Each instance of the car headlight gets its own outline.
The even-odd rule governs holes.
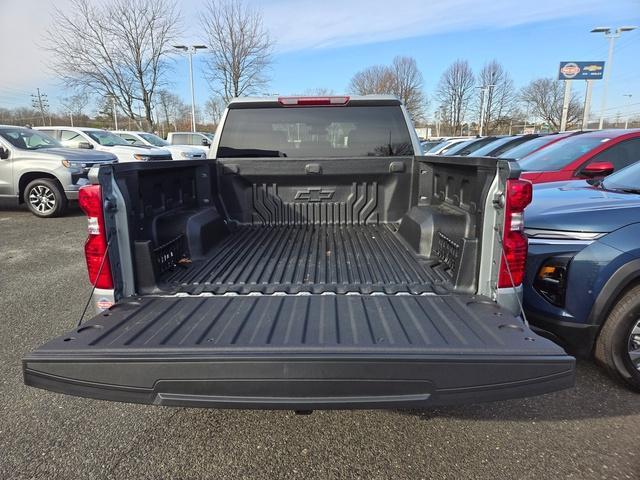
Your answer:
[[[84,166],[82,163],[66,160],[68,159],[63,159],[62,161],[61,159],[61,163],[65,168],[76,169],[80,169]]]
[[[143,154],[134,154],[134,158],[137,160],[144,161],[148,161],[152,159],[153,158],[149,155]]]
[[[535,290],[549,302],[559,307],[564,307],[565,301],[567,273],[569,264],[573,255],[562,255],[546,259],[543,263],[536,274],[533,284]]]
[[[184,158],[188,158],[188,159],[193,157],[193,154],[189,152],[181,152],[181,156]]]

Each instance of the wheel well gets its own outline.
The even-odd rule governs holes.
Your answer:
[[[24,203],[24,192],[28,184],[32,181],[38,179],[45,178],[54,180],[62,189],[62,186],[56,177],[52,174],[44,172],[29,172],[22,175],[19,180],[18,193],[19,203]]]
[[[598,332],[595,338],[597,340],[600,335],[602,329],[609,315],[615,306],[627,293],[629,291],[640,284],[640,277],[634,277],[628,281],[626,285],[622,288],[619,291],[614,298],[610,303],[606,309],[602,311],[599,319],[599,325]]]

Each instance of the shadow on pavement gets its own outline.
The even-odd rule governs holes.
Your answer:
[[[0,204],[0,212],[3,212],[19,214],[27,214],[31,215],[27,207],[23,204],[17,206],[13,205]],[[84,214],[77,204],[76,202],[71,202],[68,207],[68,208],[63,217],[75,217],[84,216]],[[41,219],[47,221],[55,221],[56,217],[51,219]]]
[[[412,415],[425,420],[436,418],[452,418],[497,421],[501,420],[522,421],[543,421],[574,420],[632,415],[640,414],[640,394],[630,390],[609,377],[597,366],[589,360],[578,360],[576,386],[572,389],[535,397],[498,402],[437,408],[426,410],[398,410],[399,414]]]

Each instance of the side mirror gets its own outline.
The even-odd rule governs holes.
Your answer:
[[[0,159],[7,159],[9,156],[9,150],[3,146],[0,146]]]
[[[610,162],[606,161],[602,161],[600,162],[593,162],[585,166],[582,170],[582,175],[590,178],[597,177],[606,176],[612,173],[615,169],[614,165]]]
[[[211,144],[208,139],[204,138],[203,138],[201,142],[202,146],[204,146],[209,147]]]
[[[76,145],[81,149],[92,149],[94,148],[92,144],[88,142],[80,142]]]

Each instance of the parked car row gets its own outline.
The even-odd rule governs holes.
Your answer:
[[[423,150],[426,155],[457,156],[485,156],[517,160],[523,173],[522,177],[530,180],[533,184],[568,180],[601,178],[640,160],[640,130],[600,130],[596,131],[578,131],[558,133],[503,136],[489,136],[473,138],[442,139],[436,143],[423,142]],[[425,146],[431,147],[425,151]]]
[[[79,188],[88,183],[88,171],[95,165],[106,163],[169,160],[202,160],[207,158],[209,147],[213,138],[200,133],[186,133],[170,132],[168,142],[151,133],[138,131],[119,131],[113,132],[94,128],[57,126],[31,128],[0,125],[0,201],[7,201],[13,204],[26,204],[31,212],[40,217],[53,217],[63,215],[70,200],[77,200]],[[183,141],[188,142],[197,141],[199,145],[179,144]]]

